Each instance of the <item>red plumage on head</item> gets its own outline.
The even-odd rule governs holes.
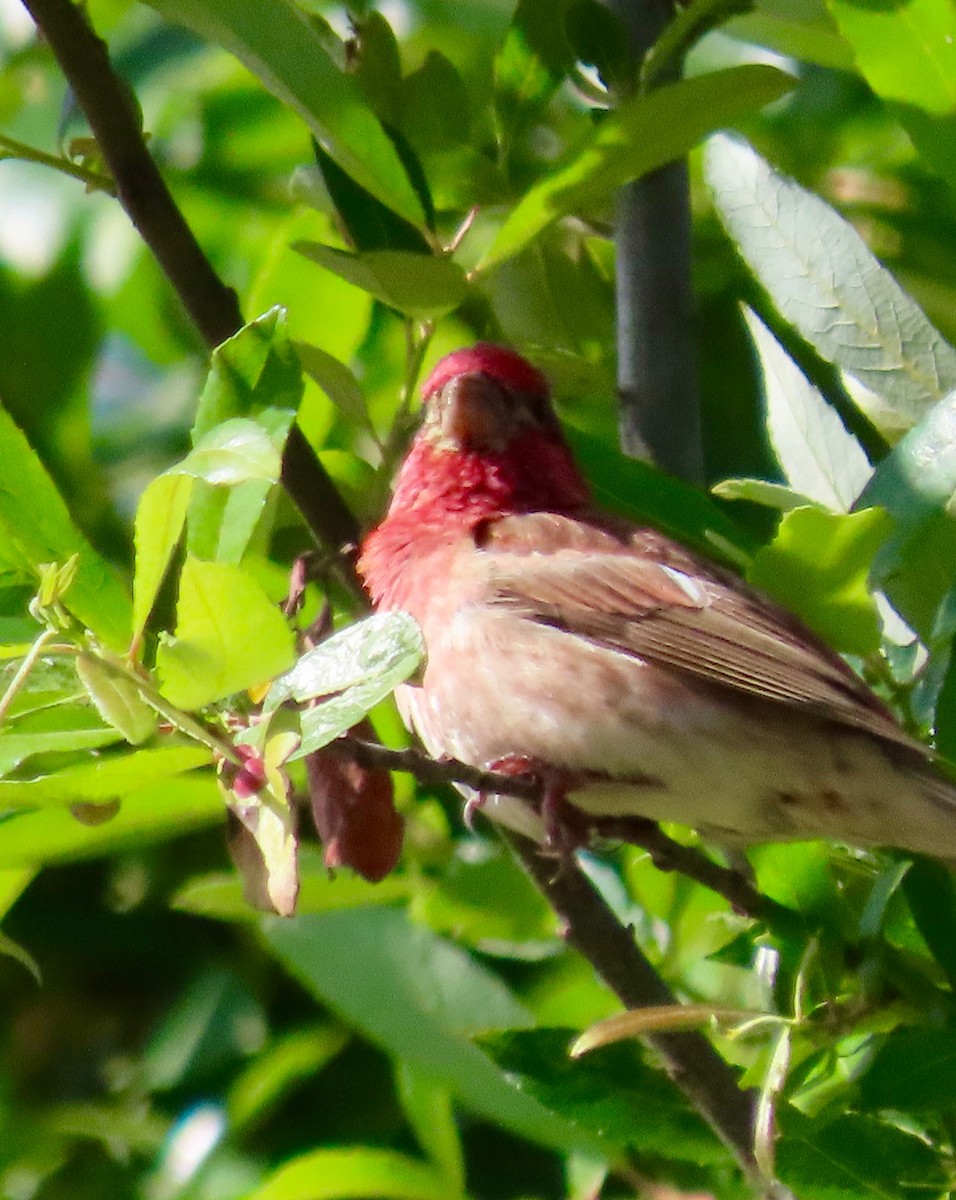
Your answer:
[[[487,375],[510,390],[537,396],[547,397],[550,391],[547,379],[543,373],[511,349],[488,343],[478,344],[452,352],[438,362],[422,385],[422,396],[426,400],[445,385],[451,379],[460,375],[479,372]]]

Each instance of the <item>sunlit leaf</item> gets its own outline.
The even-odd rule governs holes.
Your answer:
[[[823,201],[771,167],[746,144],[721,136],[709,140],[706,157],[707,178],[721,216],[746,261],[781,313],[819,353],[861,384],[853,396],[873,422],[895,437],[921,419],[932,406],[956,386],[956,353],[873,255],[854,228]]]
[[[768,432],[778,461],[792,489],[837,512],[848,512],[872,474],[872,469],[862,448],[818,390],[813,387],[754,312],[747,307],[744,313],[762,368]]]
[[[0,780],[0,809],[19,809],[83,803],[109,803],[157,782],[208,764],[211,760],[210,752],[205,747],[179,746],[165,748],[140,750],[127,754],[116,754],[28,780]]]
[[[811,506],[785,513],[774,540],[757,553],[748,572],[748,580],[789,606],[834,647],[850,653],[867,654],[880,645],[881,621],[867,582],[875,557],[893,525],[882,509],[868,509],[848,515],[832,514]]]
[[[190,556],[186,558],[180,578],[175,637],[164,638],[157,652],[157,667],[165,697],[180,708],[192,710],[270,679],[289,665],[294,655],[291,630],[277,607],[271,602],[251,575],[231,564],[202,562]]]
[[[246,1200],[349,1200],[356,1197],[380,1197],[384,1200],[454,1200],[454,1193],[449,1193],[447,1180],[434,1167],[390,1150],[356,1146],[345,1149],[321,1149],[292,1160],[278,1170],[248,1196]]]

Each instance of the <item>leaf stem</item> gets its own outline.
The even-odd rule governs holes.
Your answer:
[[[51,640],[58,636],[61,631],[51,628],[42,630],[34,641],[2,697],[0,697],[0,723],[1,725],[14,699],[25,683],[31,671],[43,653],[44,649]]]
[[[110,176],[89,170],[62,156],[52,155],[0,133],[0,160],[7,158],[36,163],[53,168],[61,173],[74,178],[86,184],[88,188],[100,190],[114,197],[116,193],[115,183]]]

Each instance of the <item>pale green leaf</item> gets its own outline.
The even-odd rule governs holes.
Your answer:
[[[0,870],[30,865],[100,857],[124,849],[179,837],[223,821],[225,810],[215,778],[211,772],[196,772],[163,779],[126,795],[119,811],[111,821],[98,826],[79,823],[64,806],[20,814],[3,822],[3,836],[0,840]]]
[[[785,512],[774,540],[757,552],[747,573],[748,581],[781,601],[838,650],[861,655],[873,652],[880,646],[881,622],[868,583],[875,556],[891,531],[892,521],[883,509],[871,508],[847,515],[830,513],[814,506]]]
[[[134,639],[138,641],[145,627],[182,532],[194,480],[188,476],[163,474],[152,481],[142,494],[136,513],[134,532],[136,559],[133,587],[133,607]]]
[[[946,117],[956,113],[956,9],[951,0],[908,0],[904,3],[873,4],[850,0],[827,0],[827,5],[843,36],[853,49],[858,68],[875,93],[885,99],[914,105],[935,116]]]
[[[157,667],[164,696],[177,706],[190,711],[270,679],[289,666],[294,656],[292,633],[285,619],[252,576],[233,564],[202,562],[188,555],[181,572],[175,637],[162,640],[157,653]]]
[[[745,144],[720,135],[708,143],[705,172],[719,212],[745,260],[786,320],[825,358],[863,386],[853,389],[854,399],[874,422],[890,436],[898,436],[924,416],[930,407],[956,386],[956,353],[876,259],[855,230],[825,202],[776,171]]]
[[[145,741],[155,732],[157,725],[156,712],[144,701],[135,681],[123,668],[91,653],[83,652],[76,657],[77,673],[98,713],[132,745],[137,745]]]
[[[60,771],[26,780],[0,780],[0,810],[61,806],[82,803],[107,804],[161,780],[208,765],[211,761],[211,752],[204,747],[179,746],[140,750],[127,754],[115,754],[65,768]]]
[[[804,375],[753,311],[745,307],[744,314],[761,366],[768,433],[779,464],[793,490],[834,511],[848,512],[872,474],[872,468],[859,442],[845,427],[837,413]]]
[[[245,1200],[454,1200],[454,1193],[449,1193],[447,1180],[433,1167],[391,1150],[355,1146],[344,1149],[323,1149],[311,1152],[284,1165],[248,1196]]]

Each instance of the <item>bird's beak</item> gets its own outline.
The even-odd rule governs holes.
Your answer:
[[[439,422],[441,440],[462,449],[481,450],[501,450],[507,443],[512,421],[502,419],[505,400],[500,388],[484,374],[476,372],[458,375],[448,382],[442,391],[440,399]]]

